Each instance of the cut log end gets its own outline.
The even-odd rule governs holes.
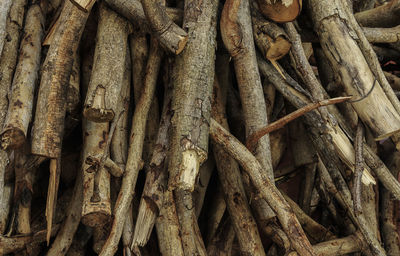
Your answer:
[[[291,43],[285,38],[281,36],[275,40],[270,42],[270,47],[268,51],[267,50],[266,55],[265,57],[269,60],[278,60],[285,56],[290,50],[291,46]]]
[[[0,136],[0,145],[3,150],[12,149],[16,149],[22,146],[25,141],[26,138],[24,133],[20,129],[14,128],[9,128],[11,129],[6,129]]]
[[[265,0],[257,0],[260,11],[265,17],[277,22],[281,23],[293,21],[300,14],[302,7],[302,2],[301,0],[297,0],[291,1],[291,5],[290,3],[289,5],[287,1],[276,1],[276,2],[272,4]]]

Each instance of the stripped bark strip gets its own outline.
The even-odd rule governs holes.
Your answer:
[[[1,147],[4,149],[14,149],[20,147],[24,142],[27,136],[28,127],[32,117],[32,110],[34,102],[33,98],[38,78],[39,72],[41,52],[41,45],[44,29],[45,14],[38,3],[34,3],[27,12],[24,30],[24,35],[21,42],[19,53],[19,61],[16,67],[11,90],[11,97],[9,100],[9,106],[4,126],[1,135]]]
[[[149,23],[153,31],[157,37],[160,43],[167,49],[173,53],[179,55],[183,50],[188,40],[188,35],[185,30],[184,30],[174,23],[168,16],[166,12],[165,7],[160,4],[158,0],[141,0],[144,12]]]
[[[142,151],[144,139],[144,134],[147,117],[154,94],[161,61],[161,53],[156,41],[152,39],[150,50],[149,58],[146,70],[145,84],[144,85],[141,98],[135,109],[133,117],[128,155],[125,171],[120,191],[114,209],[114,217],[111,231],[107,240],[100,253],[101,256],[114,255],[117,250],[119,241],[121,237],[125,220],[125,216],[130,206],[130,204],[133,198],[137,177],[140,170],[143,166],[142,157]]]
[[[270,181],[267,176],[263,167],[249,151],[235,138],[214,120],[211,118],[210,127],[210,135],[213,141],[223,147],[232,157],[236,159],[249,175],[253,183],[259,191],[261,195],[269,204],[276,214],[285,232],[289,238],[294,249],[301,255],[316,255],[293,211],[278,190]]]
[[[235,160],[228,155],[220,145],[214,145],[213,150],[216,161],[219,178],[223,190],[228,212],[239,243],[241,253],[248,255],[265,255],[264,249],[257,226],[256,222],[251,212],[243,185],[239,167]],[[227,88],[221,88],[216,77],[214,84],[214,92],[212,110],[212,116],[217,122],[221,123],[224,128],[228,130],[229,129],[225,111],[226,101],[226,92]]]
[[[100,13],[98,29],[96,39],[96,47],[94,55],[93,71],[91,77],[86,97],[83,114],[88,119],[95,122],[109,122],[117,115],[116,110],[120,97],[126,66],[126,62],[120,60],[126,60],[127,57],[128,35],[131,29],[128,21],[109,9],[104,3],[100,5]]]
[[[322,106],[326,106],[328,105],[340,103],[351,99],[351,97],[340,97],[332,99],[323,100],[316,103],[312,103],[305,106],[299,109],[268,125],[251,134],[247,139],[246,144],[247,148],[252,151],[255,147],[260,138],[261,138],[265,135],[281,128],[288,123],[297,118],[305,114]]]

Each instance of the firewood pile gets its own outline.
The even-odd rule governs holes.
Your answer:
[[[400,255],[399,229],[400,109],[400,0],[383,1],[361,0],[252,0],[167,0],[0,0],[0,255],[103,255],[163,255],[167,256],[218,255],[326,255]]]

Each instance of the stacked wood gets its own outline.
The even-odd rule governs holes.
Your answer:
[[[177,1],[135,0],[2,0],[0,8],[0,255],[164,255],[168,256],[217,255],[390,255],[397,256],[400,252],[399,200],[400,196],[400,102],[399,1],[236,0],[216,1],[191,0]]]

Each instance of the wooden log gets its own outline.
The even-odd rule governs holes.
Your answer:
[[[167,84],[164,94],[164,102],[162,115],[159,128],[156,142],[147,174],[145,184],[141,198],[138,214],[138,216],[132,241],[132,246],[144,246],[148,241],[157,218],[163,206],[163,199],[167,184],[167,166],[168,160],[167,156],[169,140],[168,133],[171,123],[172,111],[171,113],[172,88]]]
[[[396,0],[392,0],[388,3],[375,8],[363,11],[355,14],[355,17],[361,26],[368,27],[393,27],[399,25],[398,19],[400,14],[400,1]]]
[[[36,110],[35,120],[32,133],[32,153],[38,155],[45,156],[51,158],[58,158],[61,154],[61,148],[65,114],[66,110],[66,98],[67,86],[71,73],[73,62],[73,54],[77,49],[84,26],[88,17],[88,14],[79,9],[70,2],[67,1],[60,16],[60,25],[57,30],[53,42],[50,47],[45,61],[40,85]],[[48,104],[54,104],[54,107],[48,109]]]
[[[301,255],[316,255],[311,245],[292,210],[278,190],[268,179],[262,166],[250,152],[235,138],[213,119],[211,119],[210,131],[210,135],[214,142],[222,146],[231,156],[237,160],[244,169],[248,172],[250,177],[262,196],[269,204],[276,214],[285,232],[288,236],[294,249]]]
[[[21,41],[19,55],[20,53],[19,61],[16,68],[12,84],[7,114],[1,134],[1,147],[4,149],[14,149],[20,147],[24,142],[27,136],[28,128],[30,122],[32,118],[32,112],[34,101],[34,94],[38,78],[39,72],[41,52],[41,43],[44,32],[45,13],[43,13],[40,4],[36,3],[31,6],[27,12],[24,29],[24,35]]]
[[[230,158],[221,146],[217,145],[214,145],[213,150],[216,161],[219,178],[223,190],[228,212],[237,237],[241,252],[248,255],[265,255],[264,249],[257,226],[256,222],[251,212],[243,185],[239,167],[234,159]],[[212,117],[224,126],[224,128],[229,129],[227,120],[225,116],[226,92],[227,88],[222,88],[220,87],[217,76],[214,83],[214,92],[212,110]]]
[[[174,23],[168,16],[166,12],[165,7],[161,5],[158,1],[154,0],[141,0],[144,12],[152,30],[159,41],[163,46],[171,52],[177,55],[182,52],[188,40],[188,35],[185,30],[184,30]]]
[[[324,3],[315,1],[311,1],[309,6],[312,14],[315,29],[319,35],[321,41],[321,45],[334,71],[338,73],[341,78],[342,84],[348,96],[352,95],[354,99],[352,104],[361,119],[373,130],[377,137],[386,137],[397,133],[400,128],[400,117],[384,92],[380,84],[374,76],[363,54],[355,41],[351,35],[351,29],[345,25],[342,19],[346,19],[347,16],[340,1],[335,1],[328,3]]]
[[[187,28],[190,35],[188,43],[183,52],[179,55],[175,61],[175,70],[173,75],[174,83],[174,92],[172,102],[172,110],[174,114],[172,121],[171,154],[169,161],[169,169],[170,173],[169,182],[169,188],[178,188],[193,191],[195,182],[201,164],[206,159],[208,150],[208,121],[210,117],[212,86],[214,71],[216,24],[215,20],[216,14],[216,4],[213,2],[204,2],[198,3],[201,7],[201,13],[196,8],[196,1],[185,9],[184,27]],[[190,106],[184,108],[181,106]]]
[[[86,137],[85,143],[87,143],[86,159],[83,165],[83,181],[84,187],[83,194],[82,217],[82,223],[88,226],[92,227],[106,225],[111,219],[110,183],[110,175],[106,169],[101,165],[89,165],[87,159],[94,156],[98,155],[102,156],[106,150],[108,137],[109,127],[109,123],[98,123],[87,121],[85,125],[86,127]]]
[[[160,50],[155,40],[153,39],[151,46],[150,54],[147,66],[145,82],[139,103],[136,107],[133,116],[127,162],[121,187],[114,209],[114,217],[110,234],[100,254],[101,256],[110,255],[114,255],[118,248],[118,243],[121,237],[125,221],[125,216],[130,207],[130,203],[133,198],[137,177],[140,170],[143,166],[142,155],[142,151],[144,140],[144,133],[148,112],[155,92],[155,88],[161,61]]]
[[[96,39],[96,47],[94,55],[93,71],[91,77],[85,101],[83,114],[88,119],[95,122],[109,122],[117,115],[116,110],[118,103],[124,78],[125,66],[125,60],[127,55],[128,37],[130,30],[129,22],[110,9],[104,3],[100,7],[100,13],[99,24]]]

